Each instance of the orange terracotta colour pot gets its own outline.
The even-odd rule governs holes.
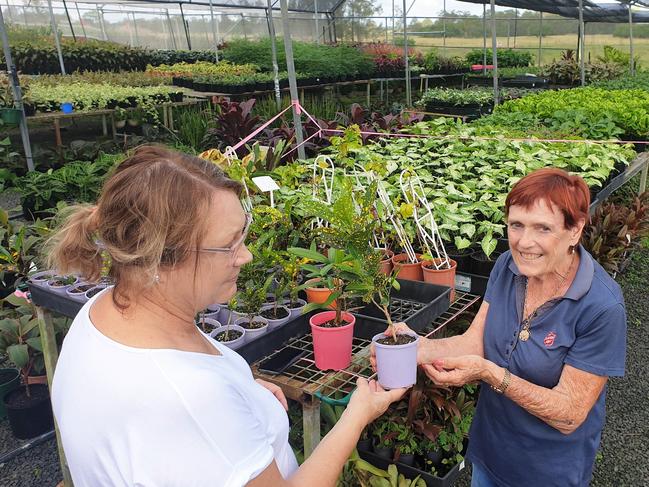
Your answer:
[[[391,274],[393,267],[391,258],[395,255],[391,250],[385,249],[376,249],[383,254],[382,259],[380,263],[380,272],[387,275]]]
[[[332,293],[332,290],[324,287],[306,287],[305,291],[307,298],[307,303],[325,303]],[[316,283],[321,280],[318,278],[308,280],[305,284]],[[333,301],[330,306],[331,309],[335,308],[336,301]]]
[[[413,264],[409,262],[408,254],[403,253],[392,256],[391,260],[393,265],[398,270],[397,275],[398,279],[403,279],[419,281],[423,281],[423,274],[419,259],[421,258],[421,254],[416,254],[418,262]]]
[[[457,262],[453,259],[449,259],[451,265],[450,268],[437,270],[433,264],[434,261],[429,260],[421,262],[421,266],[423,273],[423,279],[425,282],[450,287],[451,290],[450,295],[450,301],[453,302],[455,298],[455,279],[457,266]],[[435,259],[435,262],[439,262],[439,259]]]

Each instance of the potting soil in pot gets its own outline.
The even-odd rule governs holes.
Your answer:
[[[290,313],[285,309],[281,307],[276,308],[278,309],[271,308],[263,310],[260,313],[261,316],[267,319],[272,320],[279,320],[287,317]]]
[[[246,329],[258,329],[262,328],[268,324],[262,321],[242,321],[239,325]]]
[[[242,334],[240,331],[236,330],[232,330],[228,331],[224,331],[219,333],[214,337],[217,341],[222,342],[228,342],[233,341],[239,338]]]
[[[339,322],[341,323],[336,323],[335,319],[334,319],[321,323],[319,323],[318,326],[324,328],[336,328],[348,325],[350,323],[343,321]]]
[[[396,343],[392,336],[387,336],[383,338],[376,340],[379,343],[385,345],[404,345],[415,341],[417,339],[414,336],[405,334],[397,334],[396,339]]]
[[[105,288],[99,287],[97,287],[87,292],[87,297],[90,298],[91,298],[103,290]]]
[[[94,285],[92,284],[83,284],[85,285],[80,285],[73,288],[69,290],[70,295],[71,294],[83,294],[94,287]]]

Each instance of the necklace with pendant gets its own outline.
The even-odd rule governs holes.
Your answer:
[[[540,308],[548,301],[552,299],[563,285],[570,274],[574,260],[574,254],[568,270],[565,276],[561,276],[559,283],[553,291],[548,299],[542,301],[540,305],[533,310],[521,323],[521,329],[518,335],[519,340],[525,342],[531,337],[530,329],[532,320],[536,317]],[[526,280],[525,293],[525,298],[523,310],[523,315],[525,315],[525,308],[527,307],[528,299],[528,283]]]

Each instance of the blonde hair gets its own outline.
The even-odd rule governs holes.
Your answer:
[[[48,265],[62,273],[76,272],[91,280],[99,279],[103,263],[102,252],[106,252],[111,262],[109,275],[116,282],[112,300],[121,310],[129,306],[128,296],[134,288],[151,286],[159,268],[170,268],[183,263],[192,253],[198,259],[195,249],[199,247],[205,235],[204,221],[215,190],[231,191],[239,195],[242,189],[239,183],[228,178],[219,167],[208,161],[159,146],[148,145],[137,148],[130,157],[123,161],[106,181],[96,206],[82,205],[73,208],[72,212],[48,242]]]

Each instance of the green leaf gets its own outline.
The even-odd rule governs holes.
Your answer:
[[[17,367],[22,369],[28,365],[29,361],[28,344],[18,344],[7,347],[7,354],[10,361]]]
[[[43,352],[41,338],[39,337],[32,337],[34,338],[29,338],[25,341],[30,347],[40,352]]]
[[[459,250],[461,250],[467,248],[471,245],[471,241],[463,237],[457,236],[456,236],[454,240],[455,247]]]
[[[489,257],[493,252],[496,248],[497,244],[497,240],[493,237],[491,231],[484,236],[481,242],[481,247],[486,256]]]
[[[287,249],[290,253],[295,255],[299,257],[309,259],[309,260],[321,263],[326,263],[330,260],[327,257],[314,250],[301,248],[292,247]]]

